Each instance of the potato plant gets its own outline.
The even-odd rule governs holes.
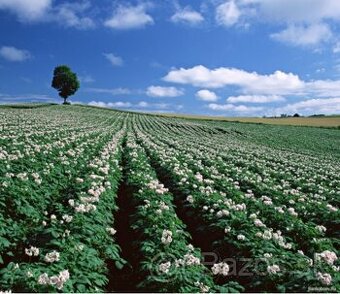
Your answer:
[[[279,126],[268,126],[163,117],[82,106],[64,107],[52,105],[44,107],[18,108],[0,108],[0,292],[119,292],[123,289],[132,292],[339,292],[339,198],[340,194],[339,157],[340,136],[338,130]]]

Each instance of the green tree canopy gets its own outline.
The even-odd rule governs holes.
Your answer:
[[[72,95],[79,89],[80,85],[79,81],[77,77],[76,73],[72,72],[70,68],[68,66],[64,65],[60,65],[60,66],[55,67],[54,72],[52,83],[52,87],[56,89],[59,93],[59,96],[63,98],[64,100],[64,104],[68,104],[67,99],[68,97]]]

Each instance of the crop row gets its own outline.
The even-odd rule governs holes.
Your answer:
[[[174,208],[172,195],[168,191],[158,180],[155,172],[148,162],[148,159],[143,148],[136,143],[132,135],[128,136],[126,153],[127,159],[126,167],[127,171],[127,184],[132,190],[132,197],[131,201],[135,207],[135,213],[131,216],[132,220],[132,227],[138,237],[136,243],[139,253],[141,282],[139,286],[141,290],[146,291],[169,292],[207,292],[211,291],[234,292],[242,288],[236,283],[231,283],[221,286],[215,285],[212,277],[212,273],[202,263],[203,259],[199,250],[188,242],[189,236],[185,229],[185,225],[177,216]]]
[[[261,197],[263,195],[271,195],[274,204],[291,207],[305,220],[310,220],[331,227],[335,225],[334,222],[338,213],[336,207],[338,203],[336,199],[339,192],[335,188],[340,184],[340,180],[338,175],[336,165],[328,165],[329,169],[327,173],[323,175],[318,166],[313,169],[310,167],[310,172],[304,173],[304,177],[295,175],[299,182],[306,182],[312,171],[315,176],[316,170],[320,171],[318,177],[321,182],[317,184],[297,185],[297,181],[291,184],[288,171],[299,171],[305,167],[300,163],[299,167],[290,164],[290,158],[286,159],[285,165],[277,164],[272,169],[269,165],[276,159],[273,155],[267,158],[263,155],[254,153],[256,150],[245,152],[234,152],[238,148],[228,149],[216,142],[212,145],[208,138],[200,141],[195,137],[178,137],[174,141],[171,136],[167,136],[166,142],[176,149],[181,150],[187,154],[192,153],[197,164],[203,162],[205,170],[208,166],[208,173],[213,174],[215,179],[222,177],[238,184],[244,193],[250,190]],[[154,136],[160,136],[166,132],[160,124],[154,132]],[[308,163],[307,166],[314,166]],[[195,149],[195,153],[190,152]],[[327,166],[325,162],[323,166]]]
[[[171,135],[164,132],[161,140],[155,134],[139,133],[140,140],[149,150],[151,155],[165,177],[171,178],[169,182],[182,197],[193,209],[188,209],[187,213],[197,216],[203,215],[195,222],[208,229],[212,227],[221,232],[225,232],[224,237],[212,241],[220,247],[234,256],[238,254],[242,257],[249,257],[255,260],[262,258],[267,258],[269,263],[267,267],[268,275],[261,277],[257,275],[246,285],[250,288],[274,290],[302,290],[306,291],[308,286],[322,284],[330,284],[329,279],[319,278],[324,276],[337,278],[338,268],[333,264],[336,258],[335,250],[330,239],[322,238],[322,228],[311,224],[307,225],[294,215],[284,215],[276,212],[272,206],[270,197],[256,199],[251,191],[247,194],[242,193],[239,189],[227,181],[222,186],[223,176],[218,180],[209,176],[215,173],[208,169],[202,162],[209,154],[200,154],[197,150],[185,148],[185,141],[173,146],[175,140],[171,140]],[[313,265],[314,254],[318,256],[328,254],[335,256],[330,263],[315,260]],[[300,239],[301,232],[307,240],[307,246],[303,246],[304,239]],[[274,227],[282,227],[282,232]],[[164,144],[162,140],[171,142]],[[205,173],[199,173],[206,169]],[[214,229],[210,229],[212,235]],[[276,269],[274,274],[271,272]],[[268,285],[269,281],[273,284]]]
[[[70,107],[52,106],[44,109],[0,109],[0,160],[0,289],[18,292],[96,292],[125,290],[148,292],[264,292],[306,292],[323,286],[332,291],[339,291],[338,227],[339,223],[339,185],[338,162],[329,155],[314,152],[312,147],[305,150],[282,148],[272,140],[270,144],[261,144],[255,128],[161,117],[74,106]]]
[[[5,264],[1,272],[2,288],[18,291],[41,292],[61,290],[68,292],[82,292],[103,291],[108,280],[107,273],[106,260],[114,260],[118,265],[123,262],[119,255],[119,248],[114,240],[113,214],[116,209],[114,202],[120,178],[120,168],[118,164],[121,154],[119,146],[123,136],[124,131],[115,131],[123,125],[117,123],[116,128],[112,128],[111,133],[107,133],[102,137],[97,137],[87,141],[84,147],[68,155],[61,163],[56,165],[42,182],[37,183],[28,176],[23,176],[21,185],[15,184],[8,187],[21,188],[19,197],[15,197],[12,211],[7,202],[6,215],[3,233],[10,238],[10,248],[6,246],[9,242],[3,239],[6,250],[5,254],[11,258],[5,258]],[[17,235],[11,235],[10,227]],[[9,213],[13,218],[7,218]],[[66,159],[67,165],[62,164]]]

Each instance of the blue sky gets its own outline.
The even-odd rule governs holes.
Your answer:
[[[0,0],[0,103],[11,103],[27,101],[62,101],[50,86],[54,67],[60,64],[67,64],[78,74],[82,86],[70,101],[99,106],[144,111],[169,112],[235,116],[277,115],[283,113],[292,114],[296,112],[303,114],[323,113],[332,114],[340,113],[340,0],[177,0],[151,1],[77,0]]]

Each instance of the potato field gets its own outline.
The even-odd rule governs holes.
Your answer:
[[[339,257],[340,239],[340,130],[310,127],[279,126],[174,118],[81,106],[53,106],[22,108],[0,108],[0,291],[7,292],[303,292],[340,292],[340,262]]]

